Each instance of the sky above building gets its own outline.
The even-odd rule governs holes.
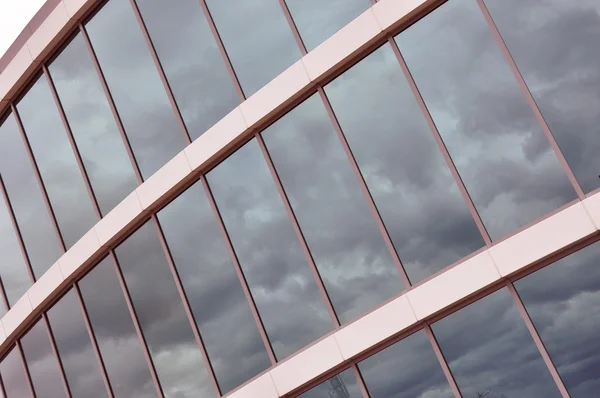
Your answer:
[[[41,7],[46,0],[0,0],[0,57],[4,54],[30,20]]]

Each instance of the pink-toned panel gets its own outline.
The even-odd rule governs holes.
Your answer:
[[[59,262],[56,262],[49,268],[27,292],[32,309],[36,309],[61,285],[64,280],[64,278],[61,272]]]
[[[29,300],[29,297],[26,293],[4,316],[2,319],[2,325],[6,336],[10,336],[23,322],[32,312],[32,307]]]
[[[380,0],[371,8],[381,29],[386,31],[404,20],[419,7],[429,2],[428,0]]]
[[[597,230],[600,230],[600,193],[596,193],[583,201],[583,205],[587,211],[591,218]]]
[[[335,333],[335,337],[338,343],[341,352],[344,359],[347,360],[376,344],[390,337],[417,322],[417,319],[407,299],[406,294],[386,304],[385,305]]]
[[[334,335],[328,337],[282,363],[270,371],[275,386],[280,396],[288,393],[299,386],[313,379],[328,370],[342,363],[343,358]]]
[[[502,276],[506,276],[567,246],[595,232],[596,229],[582,203],[579,202],[501,242],[489,250]]]
[[[70,18],[75,20],[80,19],[83,15],[92,5],[91,3],[96,4],[96,1],[86,0],[63,0],[63,3],[67,11]]]
[[[64,4],[61,1],[52,12],[47,17],[43,22],[27,41],[27,45],[32,57],[36,61],[41,62],[44,58],[48,56],[56,43],[61,40],[63,34],[75,26],[75,21],[71,20]]]
[[[127,226],[143,214],[143,209],[137,195],[137,191],[134,191],[121,202],[101,220],[96,224],[95,229],[100,245],[104,246]]]
[[[101,247],[97,236],[95,228],[92,228],[63,255],[59,260],[60,268],[64,278],[68,279],[89,259],[100,250]]]
[[[4,329],[4,328],[1,322],[0,323],[0,345],[3,344],[6,339],[6,335]]]
[[[279,396],[276,391],[275,386],[271,377],[269,373],[267,373],[252,381],[245,386],[234,392],[227,397],[231,398],[278,398]]]
[[[322,75],[341,61],[358,50],[381,33],[381,29],[371,8],[367,10],[308,54],[302,59],[311,80],[315,80],[321,77]]]
[[[25,44],[18,52],[2,73],[0,73],[0,99],[6,100],[10,100],[16,93],[21,84],[25,81],[28,71],[36,67],[39,64],[34,62],[26,45]]]
[[[421,320],[482,289],[500,279],[500,275],[491,258],[489,252],[485,251],[461,263],[410,291],[407,294],[408,299],[415,313],[417,319]]]
[[[200,167],[213,158],[238,137],[247,130],[247,125],[245,120],[239,107],[237,107],[207,131],[188,146],[184,151],[192,170],[193,171]]]
[[[241,111],[248,126],[251,127],[256,123],[270,114],[284,104],[288,102],[310,85],[310,80],[306,70],[301,60],[295,63],[254,94],[240,105]]]
[[[182,151],[161,168],[136,190],[141,204],[144,210],[151,206],[167,193],[178,186],[192,171],[184,152]]]

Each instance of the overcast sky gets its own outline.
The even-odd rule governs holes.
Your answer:
[[[40,8],[44,4],[45,0],[0,0],[0,57],[4,54],[22,30]]]

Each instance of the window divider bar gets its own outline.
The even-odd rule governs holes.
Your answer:
[[[21,343],[19,340],[16,340],[14,349],[18,351],[26,378],[30,392],[32,397],[37,397],[37,395],[36,395],[28,365],[25,359],[25,358]]]
[[[423,328],[431,345],[433,349],[437,359],[450,386],[455,397],[456,398],[462,398],[462,394],[460,390],[445,358],[429,324],[426,324]]]
[[[52,329],[46,313],[47,312],[43,312],[41,321],[43,321],[49,340],[53,353],[55,357],[60,375],[63,383],[63,387],[68,398],[72,397],[71,391],[69,386],[64,368],[62,361],[60,357]]]

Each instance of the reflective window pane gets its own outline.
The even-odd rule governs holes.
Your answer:
[[[331,330],[333,325],[285,209],[257,143],[253,140],[244,146],[208,173],[207,177],[228,231],[274,350],[279,359],[283,359]]]
[[[110,0],[85,26],[104,74],[142,174],[146,178],[151,175],[179,152],[185,145],[183,133],[178,123],[132,8],[128,0]]]
[[[59,355],[60,355],[65,375],[73,397],[98,397],[107,396],[106,391],[97,360],[86,328],[81,309],[74,291],[70,291],[55,304],[47,313]]]
[[[141,345],[133,324],[114,268],[114,264],[110,258],[105,258],[79,282],[80,288],[89,317],[105,366],[115,397],[149,398],[156,397],[156,392]]]
[[[46,324],[43,320],[39,320],[21,339],[21,343],[31,379],[37,398],[51,398],[66,397],[66,393],[60,373],[58,361],[52,349]]]
[[[349,321],[403,290],[404,284],[388,250],[369,206],[320,96],[316,94],[269,127],[262,134],[276,169],[292,205],[294,211],[338,316],[343,323]]]
[[[10,114],[0,127],[0,172],[8,194],[27,252],[35,276],[39,278],[62,253],[57,237],[40,188],[34,175],[34,171],[24,143],[21,137],[14,116]]]
[[[10,306],[15,304],[27,290],[31,286],[32,282],[28,272],[26,263],[21,250],[17,234],[10,218],[9,210],[2,194],[0,194],[0,277]]]
[[[169,397],[193,397],[214,395],[214,390],[209,380],[200,350],[193,333],[176,286],[157,235],[153,221],[149,221],[132,235],[115,250],[143,333],[149,348],[155,367],[165,395]]]
[[[348,369],[325,381],[306,392],[298,396],[298,398],[363,398],[355,376],[352,369]]]
[[[560,397],[558,390],[518,311],[508,290],[504,288],[433,324],[432,328],[440,346],[463,396],[469,397],[487,393],[493,396],[543,398]]]
[[[390,46],[386,44],[329,84],[325,89],[340,124],[410,280],[415,284],[485,245],[483,240],[426,121],[406,80],[397,59]]]
[[[420,331],[400,341],[359,363],[359,368],[371,397],[377,398],[421,397],[426,398],[450,398],[454,396],[428,339],[424,331]]]
[[[596,243],[516,282],[515,286],[565,385],[573,398],[594,396],[600,389],[600,342],[598,338],[600,331],[600,260],[600,243]]]
[[[20,355],[18,348],[13,347],[0,363],[0,372],[5,393],[7,398],[14,398],[31,397],[31,394],[26,376],[23,362]]]
[[[79,33],[48,67],[77,146],[80,153],[102,214],[106,214],[137,187],[137,183],[133,168],[122,139],[83,38]]]
[[[241,85],[247,97],[253,94],[290,66],[302,56],[278,0],[207,0],[208,6]]]
[[[305,45],[309,52],[357,17],[372,5],[369,0],[330,0],[326,1],[318,0],[286,0],[287,5]]]
[[[597,127],[600,123],[600,115],[597,110],[600,105],[600,56],[597,50],[597,44],[600,40],[600,3],[596,0],[563,1],[559,0],[484,0],[489,10],[554,136],[583,190],[589,192],[600,187],[600,156],[600,143]]]
[[[202,338],[222,392],[226,393],[271,366],[265,347],[236,273],[222,234],[201,184],[197,183],[159,212],[158,216]]]
[[[575,193],[502,54],[475,0],[450,0],[403,32],[396,39],[423,97],[491,237],[498,239],[576,198]]]
[[[42,75],[17,105],[18,111],[52,207],[62,236],[67,248],[71,247],[77,241],[95,224],[97,218],[82,175],[50,90],[46,76]]]
[[[137,3],[175,98],[192,139],[196,139],[239,104],[240,99],[235,87],[198,0],[180,0],[176,2],[166,2],[162,0],[138,0]]]

